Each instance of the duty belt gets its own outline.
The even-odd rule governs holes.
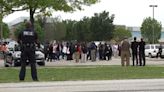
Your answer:
[[[27,43],[22,45],[25,47],[32,47],[36,45],[31,43]]]

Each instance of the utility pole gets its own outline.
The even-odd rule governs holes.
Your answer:
[[[152,26],[153,30],[153,45],[155,43],[154,34],[154,8],[159,6],[155,5],[150,5],[148,6],[153,8],[153,22]]]
[[[0,34],[1,37],[0,37],[2,41],[3,37],[3,27],[2,16],[3,12],[2,9],[2,5],[0,5],[0,32],[1,36]]]

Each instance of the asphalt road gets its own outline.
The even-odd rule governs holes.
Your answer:
[[[9,83],[1,83],[0,86],[0,92],[164,92],[164,79],[142,79],[138,80],[139,79],[135,80],[110,80],[92,81],[66,81],[58,82],[60,81],[54,82],[33,82]]]
[[[70,61],[63,60],[50,62],[46,62],[46,67],[62,66],[72,66],[77,65],[75,66],[80,65],[80,66],[83,65],[121,65],[121,59],[119,58],[112,58],[112,60],[106,61],[105,60],[101,61],[97,60],[96,62],[87,61],[86,63],[75,63],[75,61],[74,60]],[[164,65],[164,59],[156,58],[146,58],[146,65]],[[0,67],[3,68],[4,67],[4,63],[3,60],[0,60]],[[131,66],[132,64],[132,59],[130,62]]]

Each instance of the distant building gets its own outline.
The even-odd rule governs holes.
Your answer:
[[[29,20],[29,17],[18,17],[20,18],[16,18],[16,19],[12,21],[8,24],[10,28],[12,28],[18,26],[18,25],[26,20]]]
[[[132,38],[137,37],[138,41],[142,36],[141,35],[140,27],[127,27],[127,29],[131,31],[132,35]],[[159,40],[160,42],[164,42],[164,28],[162,28],[161,34],[161,38]]]
[[[132,35],[132,38],[137,37],[137,38],[141,38],[141,34],[140,27],[127,27],[127,29],[131,31]]]

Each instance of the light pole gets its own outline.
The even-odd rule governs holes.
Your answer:
[[[153,45],[155,43],[154,39],[155,41],[154,36],[154,8],[159,6],[156,5],[150,5],[148,6],[153,8],[153,26],[152,24],[153,32]]]
[[[2,27],[3,23],[2,20],[3,16],[2,18],[3,14],[2,16],[3,12],[3,11],[2,7],[3,9],[2,4],[0,4],[0,35],[1,33],[0,38],[2,41],[3,35],[3,25]]]

